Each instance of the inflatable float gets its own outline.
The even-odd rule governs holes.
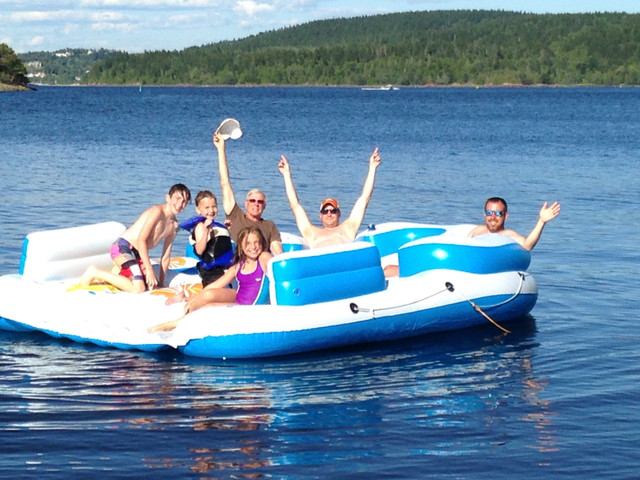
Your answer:
[[[506,236],[493,234],[470,238],[466,236],[474,225],[447,226],[399,222],[391,222],[368,227],[352,243],[315,249],[304,248],[300,237],[284,233],[285,252],[271,259],[268,268],[268,303],[248,306],[233,305],[203,308],[187,315],[173,331],[148,333],[148,327],[182,317],[183,303],[165,304],[166,297],[181,288],[197,289],[199,279],[195,267],[197,260],[187,255],[174,258],[167,279],[169,287],[139,294],[119,292],[104,284],[81,288],[76,283],[89,264],[111,270],[110,245],[126,228],[116,221],[99,224],[32,233],[25,237],[19,273],[0,276],[0,329],[21,332],[43,332],[54,337],[103,346],[154,352],[166,349],[177,349],[186,355],[212,358],[253,358],[286,355],[371,342],[388,341],[491,323],[506,331],[505,325],[529,313],[537,301],[537,284],[529,273],[530,253]],[[399,265],[399,276],[385,278],[383,268],[389,264]]]

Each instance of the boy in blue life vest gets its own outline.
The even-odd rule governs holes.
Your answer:
[[[226,226],[215,221],[218,211],[217,199],[213,193],[208,190],[202,190],[195,196],[195,209],[198,215],[181,223],[180,227],[191,232],[190,239],[194,254],[201,260],[197,263],[197,269],[204,287],[221,277],[232,263],[233,257],[233,249],[230,234]],[[166,303],[170,304],[183,301],[186,293],[182,291],[168,299]]]

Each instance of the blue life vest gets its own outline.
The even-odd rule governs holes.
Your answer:
[[[189,251],[186,253],[190,256],[194,256],[200,259],[199,266],[205,270],[210,270],[216,267],[220,267],[227,268],[233,264],[233,247],[229,232],[226,226],[214,221],[211,225],[224,232],[222,235],[218,234],[209,240],[202,255],[198,255],[192,245],[189,245],[188,249],[190,248],[193,255],[189,255]],[[204,221],[206,217],[198,215],[190,218],[180,223],[179,227],[189,231],[193,236],[193,231],[198,224]]]

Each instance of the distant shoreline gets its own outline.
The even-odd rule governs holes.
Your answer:
[[[272,87],[299,88],[352,88],[361,89],[369,87],[377,87],[374,85],[333,85],[315,84],[295,85],[273,84],[213,85],[178,84],[156,85],[143,85],[135,84],[111,85],[113,84],[34,84],[31,88],[19,86],[0,84],[0,91],[21,91],[36,90],[36,87],[76,87],[80,88],[91,87],[134,88],[247,88]],[[640,86],[636,85],[590,85],[576,84],[572,85],[550,84],[520,84],[508,83],[506,84],[474,85],[470,84],[459,84],[439,85],[435,84],[398,86],[398,90],[414,88],[424,89],[429,88],[437,89],[456,88],[484,89],[491,88],[636,88]]]
[[[32,91],[36,89],[34,88],[27,87],[20,85],[12,85],[8,84],[0,83],[0,92],[17,91]]]

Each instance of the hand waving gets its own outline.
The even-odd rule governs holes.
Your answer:
[[[561,205],[557,202],[553,202],[549,207],[546,201],[542,206],[539,214],[539,218],[545,223],[555,218],[559,213],[561,209]]]

